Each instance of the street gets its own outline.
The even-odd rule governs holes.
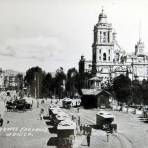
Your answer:
[[[52,126],[48,124],[49,120],[45,118],[41,121],[39,115],[41,107],[45,109],[44,117],[47,117],[49,101],[44,104],[40,104],[38,109],[35,102],[32,109],[25,112],[6,112],[5,110],[4,117],[4,124],[0,132],[0,144],[2,148],[39,148],[56,147],[56,141],[54,144],[53,139],[56,140],[57,134],[51,130]],[[134,114],[125,112],[113,111],[109,111],[115,115],[115,122],[118,126],[117,133],[109,134],[109,140],[107,143],[107,136],[106,132],[98,129],[93,129],[90,143],[90,147],[92,148],[96,147],[107,148],[146,148],[146,145],[148,145],[148,128],[147,123],[142,122],[138,114]],[[88,109],[88,110],[81,108],[78,114],[77,108],[65,109],[62,108],[62,110],[72,116],[73,115],[77,117],[80,116],[81,123],[91,125],[95,125],[96,121],[96,113],[99,111],[96,109]],[[87,147],[86,136],[82,135],[83,136],[77,135],[75,142],[74,147],[83,148]]]

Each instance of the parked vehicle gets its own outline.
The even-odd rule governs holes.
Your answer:
[[[65,98],[62,103],[63,103],[63,107],[68,109],[72,107],[76,107],[80,106],[81,102],[81,100],[79,99],[75,99]]]
[[[96,126],[101,129],[106,130],[112,131],[115,130],[116,132],[117,128],[117,124],[112,124],[113,120],[114,122],[114,117],[111,113],[104,111],[99,111],[96,115]]]
[[[57,148],[67,148],[65,147],[69,148],[72,148],[73,146],[74,141],[75,137],[76,123],[72,121],[68,120],[63,120],[65,121],[62,121],[58,124],[57,129],[58,140],[58,144]]]
[[[31,109],[32,108],[32,104],[27,103],[24,99],[18,99],[20,100],[17,99],[13,101],[7,101],[6,104],[7,111],[24,111],[28,109]]]

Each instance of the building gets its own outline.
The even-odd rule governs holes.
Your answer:
[[[95,24],[93,32],[94,34],[94,38],[92,46],[92,60],[86,60],[82,55],[79,64],[79,72],[82,73],[86,72],[90,73],[94,76],[98,76],[103,78],[102,79],[103,81],[110,80],[115,77],[121,74],[128,75],[132,80],[137,79],[141,80],[146,79],[148,79],[148,56],[145,54],[144,49],[144,44],[140,38],[139,40],[135,46],[135,50],[132,54],[127,54],[125,50],[122,49],[117,41],[116,37],[117,33],[114,30],[111,23],[108,23],[107,19],[107,15],[105,13],[103,9],[102,11],[99,15],[98,21],[96,25]]]
[[[101,78],[97,77],[94,77],[88,80],[90,88],[88,89],[82,89],[81,92],[82,90],[81,101],[82,101],[81,104],[82,104],[84,108],[99,108],[97,107],[101,108],[103,107],[104,108],[109,108],[110,106],[110,104],[113,99],[113,95],[107,91],[106,91],[102,89],[101,88]]]
[[[5,90],[9,89],[7,90],[12,89],[18,89],[24,86],[22,86],[23,84],[23,74],[10,70],[4,70],[0,69],[0,90],[4,90],[7,89]]]

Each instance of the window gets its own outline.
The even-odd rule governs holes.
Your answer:
[[[110,53],[110,48],[108,51],[109,55]]]
[[[106,61],[106,53],[103,53],[103,61]]]
[[[100,30],[100,42],[102,42],[102,32]]]
[[[108,61],[110,61],[110,55],[108,58]]]
[[[99,53],[101,54],[101,49],[99,49]]]
[[[108,42],[110,42],[110,32],[108,32]]]
[[[105,44],[106,40],[106,32],[103,32],[103,41]]]
[[[99,60],[101,61],[101,56],[99,56]]]

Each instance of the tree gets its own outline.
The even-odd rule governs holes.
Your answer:
[[[131,101],[131,81],[127,76],[121,75],[119,76],[115,78],[114,77],[113,84],[113,90],[115,94],[116,99],[120,102],[124,103],[124,102],[129,104]]]
[[[45,74],[45,72],[43,72],[41,68],[37,66],[38,67],[33,67],[27,70],[24,80],[25,82],[25,86],[29,87],[31,95],[38,98],[42,96],[41,92],[42,88],[42,81]]]
[[[68,70],[67,74],[66,87],[66,91],[68,92],[69,96],[73,97],[75,93],[77,93],[78,88],[77,88],[79,84],[78,83],[79,79],[78,81],[78,71],[74,68],[72,68]]]
[[[143,98],[143,103],[144,105],[148,105],[148,81],[146,81],[145,78],[142,82],[142,86]]]
[[[65,88],[66,74],[64,72],[62,67],[58,68],[60,69],[57,69],[55,77],[53,81],[54,83],[54,90],[56,96],[57,94],[59,98],[63,98],[63,94],[65,90]]]
[[[23,75],[20,73],[19,72],[16,76],[17,87],[16,85],[17,88],[15,89],[18,91],[23,89],[23,83],[24,79],[23,81]]]
[[[49,73],[45,74],[45,76],[43,78],[43,82],[42,87],[43,85],[42,90],[42,96],[45,97],[51,97],[52,95],[52,90],[53,92],[52,85],[53,81],[52,77],[50,73]]]
[[[132,83],[132,99],[133,103],[137,104],[141,104],[143,101],[143,95],[142,86],[139,81],[140,80],[133,80]]]

